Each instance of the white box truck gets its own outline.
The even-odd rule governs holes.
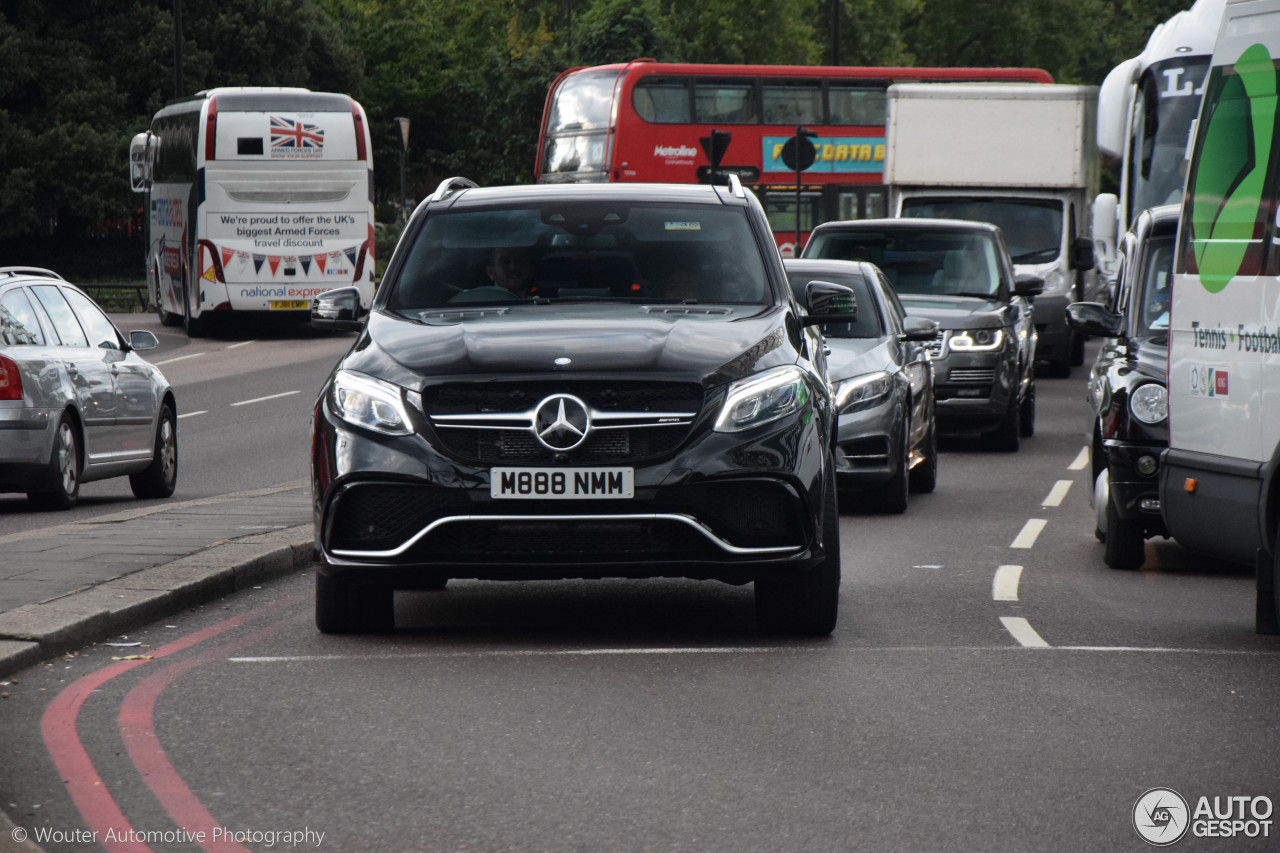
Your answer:
[[[1096,274],[1091,233],[1092,203],[1098,188],[1098,157],[1095,143],[1097,87],[1052,84],[925,84],[895,84],[888,88],[887,145],[883,179],[890,188],[890,210],[898,217],[950,218],[992,222],[1001,228],[1017,271],[1044,279],[1044,294],[1035,298],[1034,318],[1038,336],[1038,357],[1048,362],[1051,375],[1064,377],[1084,359],[1084,338],[1066,326],[1064,309],[1071,302],[1097,299],[1104,286]]]

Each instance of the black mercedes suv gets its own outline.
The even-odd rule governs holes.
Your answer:
[[[457,177],[446,181],[413,213],[365,318],[353,290],[330,291],[313,302],[312,323],[320,328],[358,330],[357,340],[326,381],[313,411],[312,469],[316,539],[316,621],[322,632],[386,631],[394,627],[393,590],[440,588],[453,578],[510,579],[685,577],[753,584],[758,623],[768,632],[825,636],[836,624],[841,569],[832,449],[834,417],[818,324],[855,319],[853,291],[829,282],[811,282],[796,303],[760,203],[733,178],[729,185],[549,185],[484,188]]]

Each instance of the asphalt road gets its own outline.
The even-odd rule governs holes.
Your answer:
[[[1254,635],[1252,573],[1190,556],[1172,543],[1150,544],[1142,572],[1114,572],[1103,565],[1080,461],[1086,423],[1083,370],[1068,380],[1040,380],[1037,434],[1016,454],[987,454],[965,439],[944,442],[936,493],[914,497],[905,516],[842,514],[841,623],[828,641],[776,640],[755,631],[750,588],[689,581],[510,583],[452,582],[444,592],[399,594],[394,636],[322,637],[312,626],[310,579],[305,572],[172,617],[116,641],[140,646],[97,645],[23,673],[0,706],[0,804],[24,831],[62,834],[42,845],[49,851],[107,849],[105,832],[152,834],[149,849],[800,851],[829,850],[1143,850],[1133,810],[1145,791],[1168,786],[1188,802],[1172,819],[1186,824],[1202,798],[1224,810],[1235,797],[1280,799],[1275,728],[1280,638]],[[184,462],[218,480],[208,489],[248,489],[247,477],[301,477],[291,458],[270,471],[242,446],[305,447],[309,390],[241,414],[183,420]],[[319,384],[322,357],[296,352],[338,343],[302,337],[272,343],[277,361],[298,354],[292,365],[180,385],[182,408],[221,413],[234,402]],[[1276,850],[1276,826],[1244,822],[1257,838],[1184,837],[1176,850]],[[241,357],[223,341],[221,352],[165,365],[175,385]]]

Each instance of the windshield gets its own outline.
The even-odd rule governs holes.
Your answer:
[[[1202,56],[1188,59],[1176,59],[1154,64],[1143,76],[1135,103],[1129,154],[1131,158],[1128,175],[1130,221],[1146,208],[1169,203],[1181,203],[1185,183],[1186,153],[1191,125],[1197,117],[1209,58]]]
[[[1140,332],[1146,334],[1167,334],[1169,326],[1169,314],[1172,285],[1175,238],[1172,234],[1166,237],[1152,238],[1148,241],[1146,255],[1141,273],[1139,304],[1140,308]]]
[[[1000,268],[994,240],[990,234],[969,232],[914,231],[896,228],[883,230],[849,231],[834,230],[815,234],[805,252],[805,258],[855,260],[867,260],[879,267],[899,295],[962,295],[997,298],[1000,294]]]
[[[744,209],[657,203],[559,201],[432,212],[416,237],[389,299],[390,308],[415,318],[422,310],[466,306],[562,301],[619,301],[680,304],[763,304],[769,295],[763,266]]]
[[[1056,200],[1007,199],[976,197],[960,197],[938,198],[921,197],[904,199],[902,205],[902,218],[958,219],[993,223],[1001,228],[1013,262],[1021,264],[1051,263],[1058,258],[1062,246],[1063,204]]]

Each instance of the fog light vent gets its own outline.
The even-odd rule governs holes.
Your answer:
[[[1139,473],[1145,476],[1150,476],[1156,472],[1158,465],[1158,461],[1154,456],[1146,455],[1142,455],[1136,462],[1136,468]]]

